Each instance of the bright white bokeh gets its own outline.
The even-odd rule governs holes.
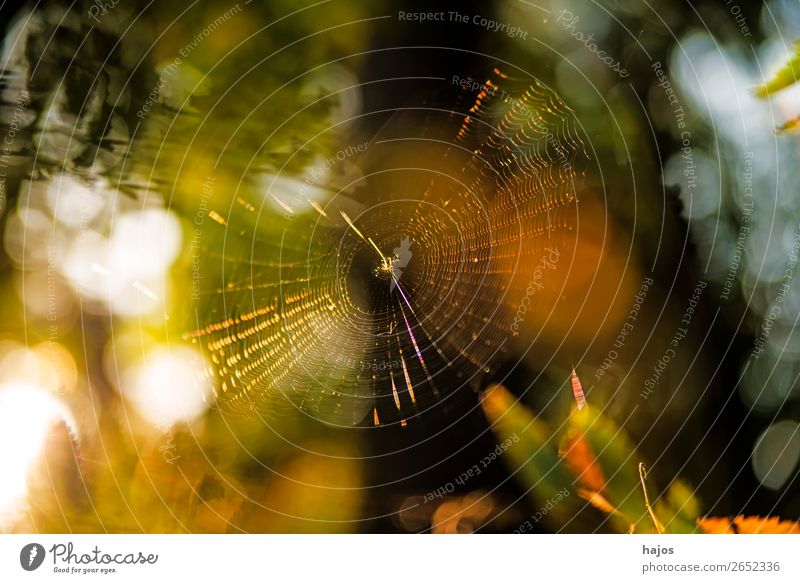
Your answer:
[[[261,178],[262,187],[268,207],[277,213],[292,215],[300,215],[313,209],[311,202],[324,204],[329,192],[316,183],[323,182],[329,173],[329,165],[326,161],[317,159],[314,164],[310,165],[300,177],[296,178],[266,173]]]
[[[181,230],[178,220],[171,212],[157,208],[123,214],[115,220],[109,248],[108,269],[119,274],[123,279],[131,281],[159,276],[171,265],[179,253],[181,244]]]
[[[800,369],[800,334],[795,333],[800,312],[800,284],[797,275],[796,245],[800,237],[800,196],[796,187],[800,176],[800,158],[795,134],[776,132],[784,123],[800,115],[800,85],[791,86],[763,100],[757,97],[753,89],[771,78],[794,54],[793,36],[781,36],[780,30],[797,11],[796,3],[777,0],[763,16],[771,34],[750,52],[719,40],[707,32],[689,32],[672,51],[669,70],[688,120],[691,152],[677,152],[666,167],[665,182],[682,186],[680,195],[701,265],[708,265],[708,275],[719,282],[733,277],[748,308],[747,324],[750,332],[766,344],[764,354],[747,365],[740,390],[746,404],[763,413],[773,412],[797,396],[797,374]],[[692,168],[698,180],[692,193],[680,179],[681,165]],[[765,323],[770,316],[769,330],[765,332]],[[673,119],[668,127],[677,132]]]
[[[164,312],[168,270],[181,250],[182,235],[179,221],[172,213],[163,209],[154,208],[125,213],[116,219],[111,234],[107,237],[97,232],[89,230],[83,232],[71,242],[62,266],[63,273],[75,290],[83,296],[109,306],[112,312],[125,316],[136,316]]]
[[[184,422],[189,423],[204,413],[208,407],[213,393],[211,382],[205,374],[207,366],[203,357],[200,353],[188,347],[160,347],[150,351],[140,363],[134,365],[123,374],[121,390],[123,394],[141,416],[152,425],[160,429],[168,429],[176,423]]]
[[[58,422],[65,422],[73,436],[77,436],[75,423],[69,409],[50,392],[35,385],[18,382],[10,382],[0,385],[0,463],[3,469],[0,481],[0,527],[4,527],[14,522],[25,509],[25,501],[28,490],[28,478],[30,471],[42,454],[44,444],[50,431]]]
[[[85,182],[68,174],[62,174],[52,180],[47,189],[47,202],[54,218],[63,224],[72,227],[80,227],[88,225],[110,202],[111,196],[101,188],[92,188]]]
[[[20,343],[12,341],[1,341],[0,346],[0,378],[4,384],[14,384],[30,386],[35,386],[55,394],[69,393],[76,387],[78,375],[76,363],[71,353],[60,343],[53,341],[44,342],[29,348]]]

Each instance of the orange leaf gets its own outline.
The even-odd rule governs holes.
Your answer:
[[[622,512],[604,497],[601,493],[580,489],[578,492],[579,496],[596,508],[612,517],[616,525],[617,530],[631,534],[635,532],[636,525]]]
[[[565,463],[570,472],[574,475],[587,490],[596,491],[602,490],[606,484],[605,477],[592,448],[581,432],[571,432],[567,437],[563,445],[563,454]]]
[[[800,534],[800,523],[780,519],[779,517],[747,517],[739,515],[733,519],[726,517],[709,517],[698,519],[698,524],[706,534]]]
[[[800,126],[800,117],[795,117],[778,126],[775,130],[775,134],[780,134],[792,132],[797,131]]]
[[[618,510],[601,494],[599,492],[582,489],[578,491],[580,497],[586,500],[596,508],[608,514],[617,514]]]
[[[736,534],[732,528],[732,524],[729,518],[711,517],[707,517],[703,518],[699,518],[697,522],[706,534]]]

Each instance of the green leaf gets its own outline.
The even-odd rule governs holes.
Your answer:
[[[665,527],[667,532],[674,534],[694,533],[698,531],[697,521],[701,512],[701,506],[690,487],[681,480],[675,480],[668,489],[665,497],[655,502],[655,512]]]
[[[570,516],[581,504],[574,490],[572,477],[562,463],[558,451],[558,437],[549,426],[537,418],[533,411],[524,406],[506,389],[498,384],[487,389],[482,398],[483,411],[502,446],[509,443],[503,457],[515,477],[526,490],[534,505],[541,506],[554,499],[560,500],[548,511],[547,518],[560,522]],[[562,494],[566,490],[569,496]]]
[[[766,98],[773,94],[794,84],[800,79],[800,41],[795,41],[795,54],[769,81],[755,88],[755,94],[761,98]]]
[[[633,525],[636,532],[650,531],[652,526],[644,500],[638,469],[639,457],[632,442],[626,432],[616,425],[614,421],[598,412],[592,407],[587,406],[581,410],[573,409],[569,422],[571,429],[580,432],[588,442],[594,452],[606,478],[606,484],[603,493],[606,498],[628,522],[628,526]]]

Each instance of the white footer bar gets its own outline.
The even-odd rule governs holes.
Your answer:
[[[180,581],[187,576],[202,576],[201,580],[228,583],[236,581],[314,581],[357,583],[361,581],[397,582],[446,580],[459,582],[500,580],[543,581],[672,581],[768,582],[800,581],[800,537],[789,535],[681,535],[495,535],[471,536],[352,535],[5,535],[0,536],[0,581],[106,581],[111,582]]]

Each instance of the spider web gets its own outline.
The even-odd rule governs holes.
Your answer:
[[[282,201],[278,180],[261,197],[278,202],[280,208],[238,195],[228,214],[204,228],[226,230],[222,250],[203,250],[204,287],[196,303],[197,325],[184,336],[206,351],[217,388],[217,405],[230,412],[275,414],[290,405],[333,425],[407,423],[418,414],[440,406],[462,389],[478,390],[513,349],[513,320],[528,294],[535,264],[567,241],[576,201],[577,164],[587,159],[572,111],[543,83],[514,80],[495,69],[477,94],[464,91],[447,99],[462,106],[444,108],[429,105],[401,110],[357,160],[364,176],[354,188],[331,190],[320,200],[302,196],[301,211]]]

